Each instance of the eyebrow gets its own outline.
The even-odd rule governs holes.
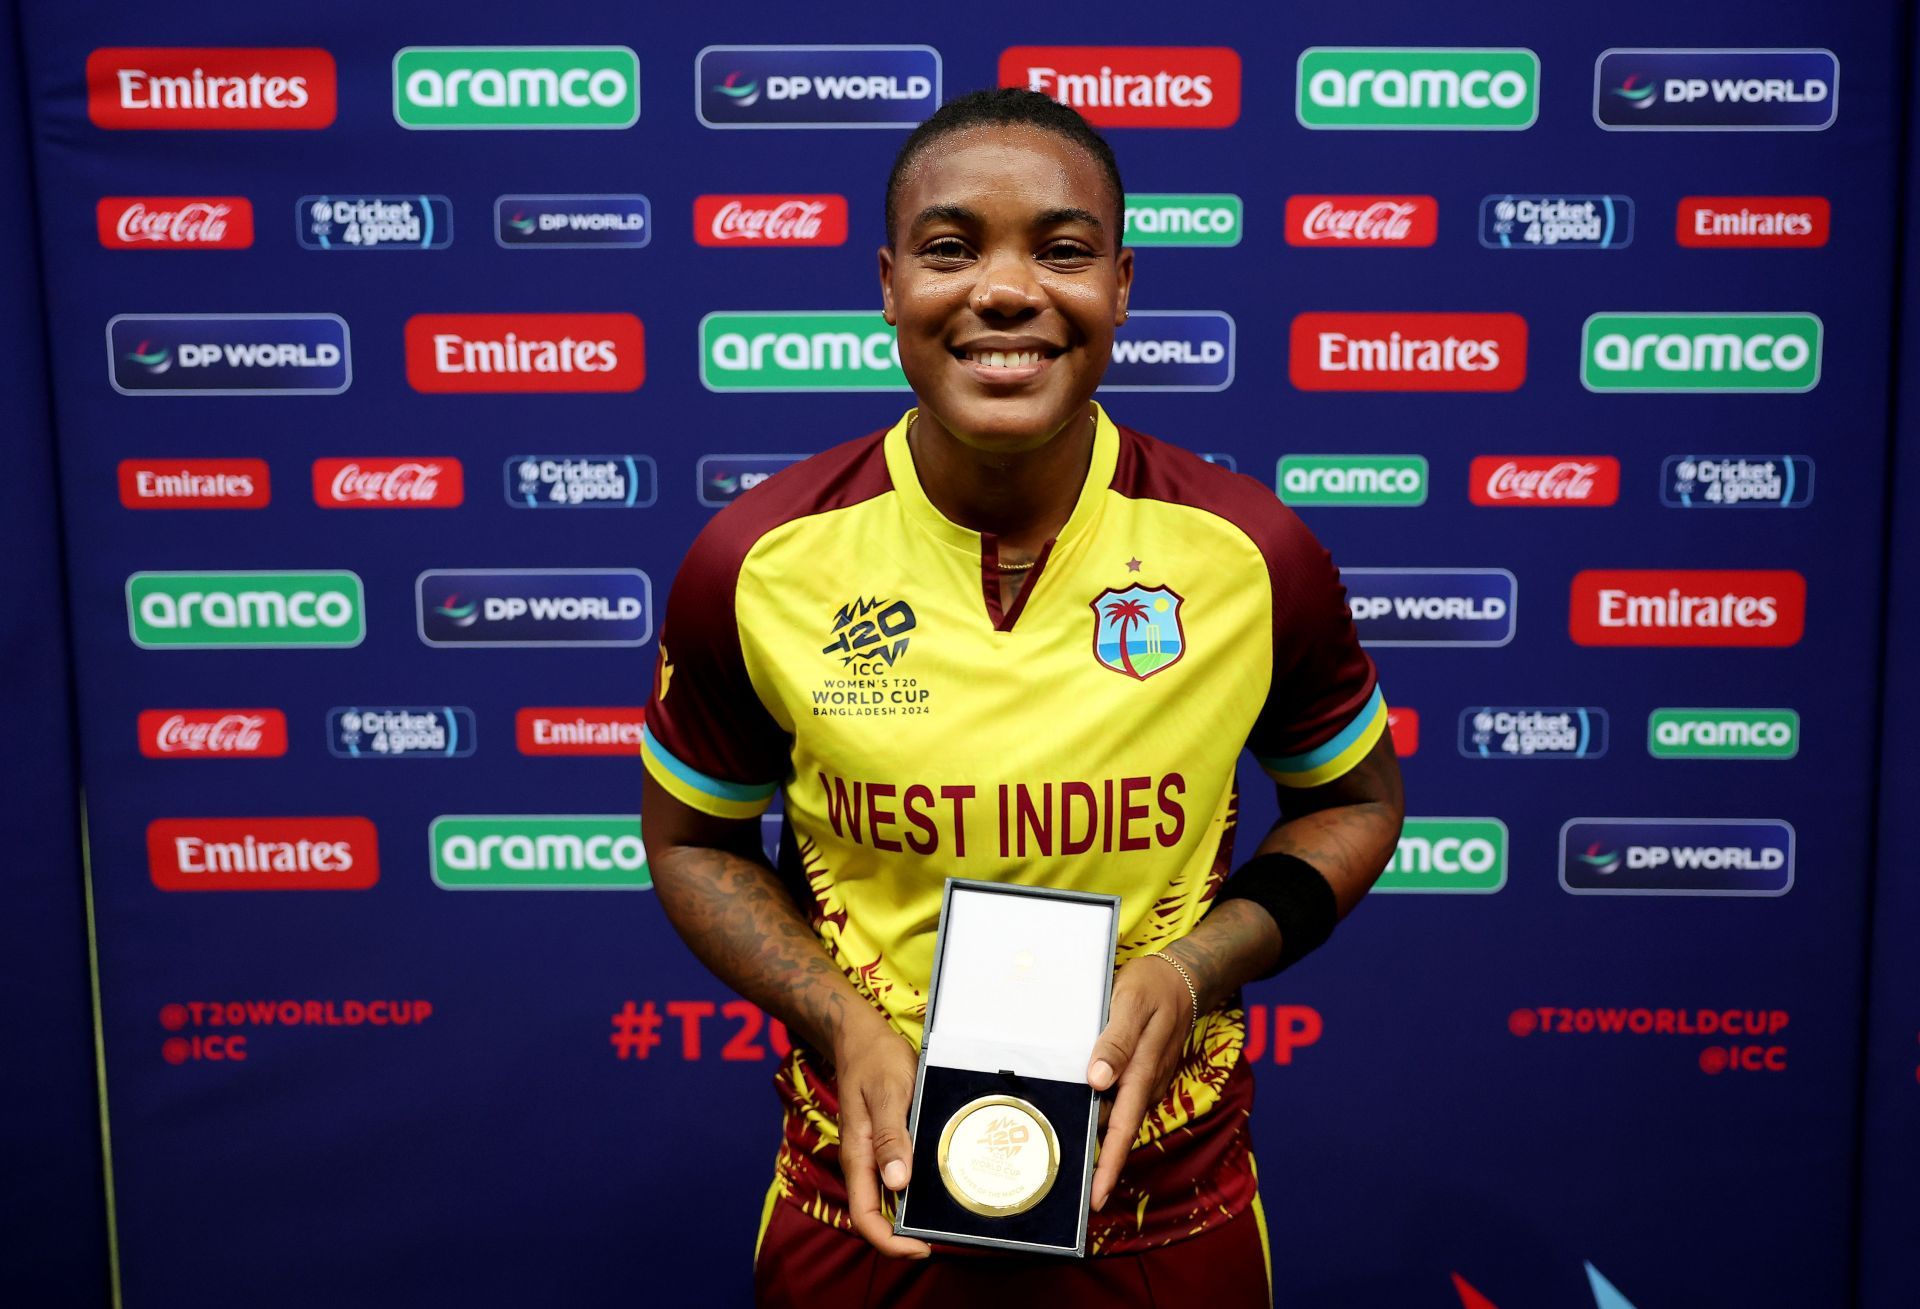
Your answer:
[[[976,212],[964,206],[951,204],[936,204],[923,209],[914,219],[910,229],[917,229],[930,223],[948,221],[963,225],[976,224],[981,220]],[[1062,207],[1046,211],[1039,216],[1034,227],[1045,228],[1073,222],[1085,223],[1103,232],[1105,228],[1100,219],[1090,211],[1077,207]]]

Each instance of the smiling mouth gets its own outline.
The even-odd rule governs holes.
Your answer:
[[[983,350],[952,350],[955,358],[985,369],[1004,368],[1008,369],[1034,367],[1061,354],[1063,350]]]

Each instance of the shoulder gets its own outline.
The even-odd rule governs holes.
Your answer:
[[[800,519],[860,503],[891,491],[884,451],[886,428],[832,447],[777,472],[721,509],[696,536],[680,568],[680,578],[695,577],[702,583],[731,586],[752,548],[774,531]]]
[[[1325,554],[1307,525],[1263,482],[1210,462],[1189,451],[1125,426],[1119,426],[1119,451],[1111,489],[1122,497],[1183,505],[1217,517],[1246,537],[1266,560],[1270,570],[1292,570]]]

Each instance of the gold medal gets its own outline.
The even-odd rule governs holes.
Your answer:
[[[937,1154],[940,1176],[954,1201],[971,1212],[988,1217],[1005,1217],[1025,1212],[1036,1205],[1049,1193],[1058,1172],[1060,1156],[1057,1138],[1045,1115],[1031,1103],[1012,1096],[997,1095],[978,1098],[960,1108],[943,1127]]]

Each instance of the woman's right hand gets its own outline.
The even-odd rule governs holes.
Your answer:
[[[907,1186],[912,1166],[908,1120],[917,1068],[917,1056],[912,1046],[878,1014],[868,1010],[859,1024],[837,1042],[833,1054],[840,1107],[840,1158],[846,1186],[849,1211],[855,1230],[884,1254],[895,1257],[926,1258],[932,1249],[924,1242],[895,1235],[881,1207],[881,1187],[897,1193]]]

